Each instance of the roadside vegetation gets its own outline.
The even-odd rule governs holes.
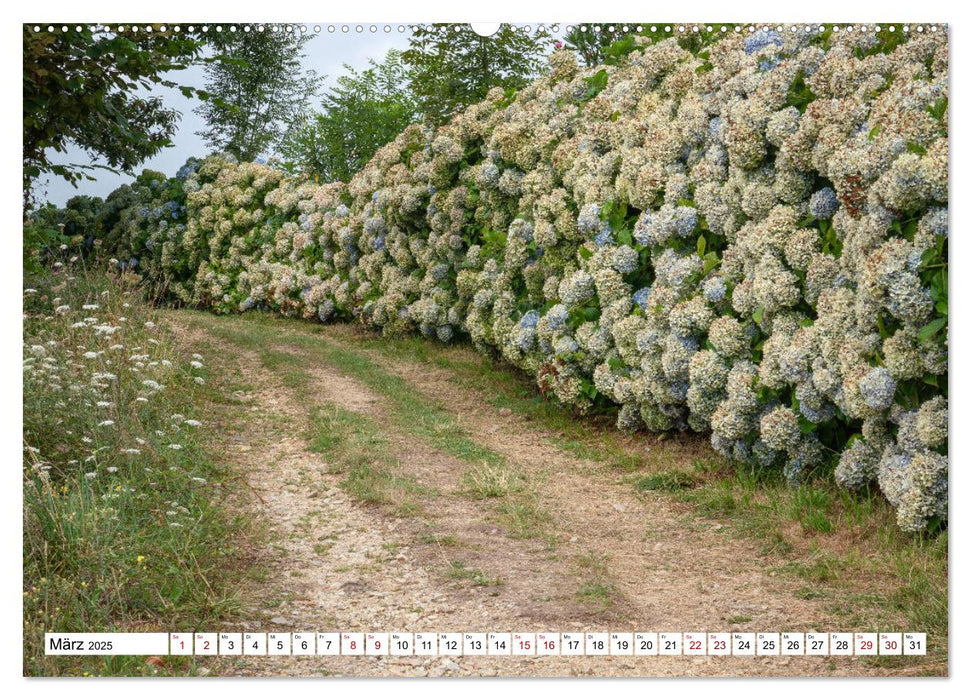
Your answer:
[[[231,476],[206,448],[214,416],[203,408],[222,400],[209,387],[207,361],[164,331],[130,275],[110,276],[80,268],[57,266],[54,271],[28,277],[24,293],[23,598],[25,675],[182,675],[192,672],[191,660],[171,657],[161,666],[131,657],[57,657],[44,655],[44,632],[119,631],[163,631],[204,628],[231,617],[240,610],[232,582],[247,565],[244,521],[225,507]]]

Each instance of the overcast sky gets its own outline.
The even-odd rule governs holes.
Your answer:
[[[370,30],[371,25],[363,25],[363,32],[358,34],[352,25],[347,33],[343,33],[339,24],[333,33],[328,32],[328,25],[320,25],[321,31],[304,46],[306,68],[325,76],[324,88],[330,87],[341,74],[345,63],[357,69],[366,68],[369,58],[381,59],[390,48],[407,49],[409,32],[406,26],[403,32],[398,31],[399,25],[390,25],[390,32],[384,32],[385,25],[377,25],[374,34]],[[194,133],[204,126],[203,119],[192,111],[199,104],[198,100],[186,98],[178,90],[161,88],[151,93],[163,97],[166,105],[181,112],[178,129],[172,140],[173,144],[139,166],[139,172],[146,168],[160,171],[172,176],[189,156],[204,156],[209,152],[202,139]],[[62,207],[67,199],[80,193],[104,197],[120,185],[133,179],[130,175],[116,175],[106,171],[91,171],[97,181],[81,181],[77,189],[61,178],[52,178],[38,188],[39,199]],[[201,88],[205,86],[202,66],[197,66],[186,70],[170,73],[170,77],[183,84]],[[80,149],[70,148],[66,153],[54,154],[55,162],[87,164],[92,160]]]

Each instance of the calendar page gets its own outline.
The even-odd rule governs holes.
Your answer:
[[[78,7],[59,18],[40,8],[22,24],[23,62],[23,420],[23,676],[398,678],[509,677],[913,677],[948,676],[948,270],[950,26],[924,6],[850,23],[837,14],[794,23],[728,6],[693,21],[663,21],[652,7],[604,7],[586,21],[552,5],[538,21],[452,22],[401,6],[384,21],[327,21],[325,6],[263,21],[197,21],[199,13],[142,8],[133,24]]]

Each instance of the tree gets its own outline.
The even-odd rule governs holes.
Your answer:
[[[484,37],[477,34],[467,25],[437,24],[413,28],[409,49],[403,53],[404,62],[412,69],[411,88],[418,100],[421,111],[427,120],[438,125],[457,111],[483,99],[492,87],[517,90],[525,86],[541,67],[541,60],[549,34],[545,31],[529,33],[510,25],[504,25],[492,36]]]
[[[302,48],[313,36],[300,33],[292,26],[271,25],[259,30],[223,32],[213,38],[213,45],[223,58],[206,66],[206,89],[214,98],[194,110],[205,119],[208,127],[196,133],[204,138],[213,150],[229,152],[241,161],[251,161],[275,148],[291,125],[297,122],[317,90],[320,80],[313,71],[304,71],[301,64],[303,57]]]
[[[89,172],[93,168],[130,172],[139,164],[170,144],[180,113],[165,107],[160,98],[146,94],[154,87],[179,88],[185,95],[206,97],[205,92],[179,85],[163,75],[186,67],[201,59],[202,45],[198,35],[139,25],[139,31],[93,31],[87,26],[69,26],[66,31],[35,31],[32,25],[23,25],[24,154],[23,173],[25,207],[30,208],[32,187],[38,177],[49,174],[61,176],[76,186],[81,179],[94,179]],[[81,148],[94,159],[103,159],[108,165],[53,163],[52,154],[65,152],[71,143]]]
[[[312,175],[323,181],[347,181],[367,163],[379,148],[392,140],[406,127],[418,118],[418,106],[408,87],[408,73],[400,51],[391,49],[380,63],[370,58],[370,67],[360,72],[345,64],[346,74],[337,79],[336,86],[325,93],[320,112],[307,115],[286,137],[279,148],[287,170]]]
[[[566,48],[573,50],[580,56],[584,64],[591,67],[607,63],[614,63],[619,58],[630,52],[634,47],[633,38],[636,34],[636,28],[630,25],[599,23],[588,23],[576,26],[563,38]]]

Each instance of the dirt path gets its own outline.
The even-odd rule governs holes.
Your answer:
[[[739,631],[834,629],[835,619],[794,596],[791,588],[764,573],[767,562],[753,543],[730,538],[717,523],[713,528],[695,529],[663,494],[639,495],[596,462],[574,458],[562,452],[528,422],[513,414],[498,416],[489,412],[480,396],[461,388],[447,372],[401,362],[387,363],[392,370],[409,377],[420,390],[432,396],[447,397],[465,427],[487,445],[504,453],[527,471],[543,465],[553,472],[543,499],[567,533],[574,548],[606,553],[606,566],[625,599],[625,619],[639,629],[705,630],[718,625]],[[728,625],[729,618],[751,617],[751,622]]]
[[[799,631],[836,629],[836,621],[819,601],[795,598],[791,583],[766,573],[771,564],[752,543],[734,538],[718,527],[695,528],[664,495],[640,496],[599,465],[562,452],[539,429],[517,415],[499,413],[445,370],[368,356],[409,381],[420,394],[442,399],[473,440],[502,455],[514,473],[522,475],[535,495],[536,510],[549,514],[535,536],[518,536],[503,525],[490,501],[471,498],[461,478],[470,465],[425,443],[396,424],[387,398],[314,358],[311,350],[288,346],[284,337],[276,347],[303,361],[316,407],[341,409],[373,419],[393,456],[395,473],[421,486],[419,510],[403,515],[388,507],[362,504],[340,488],[344,477],[307,444],[309,417],[306,399],[262,362],[258,353],[214,336],[198,317],[169,313],[169,320],[194,342],[220,348],[217,372],[233,372],[250,386],[236,393],[243,406],[245,430],[226,437],[225,456],[253,490],[251,508],[268,529],[268,542],[260,556],[266,577],[246,585],[245,597],[255,609],[241,631],[403,631],[412,632],[505,631]],[[268,657],[218,661],[216,672],[229,675],[351,675],[355,676],[520,675],[530,676],[885,675],[889,672],[847,657],[512,657]]]

